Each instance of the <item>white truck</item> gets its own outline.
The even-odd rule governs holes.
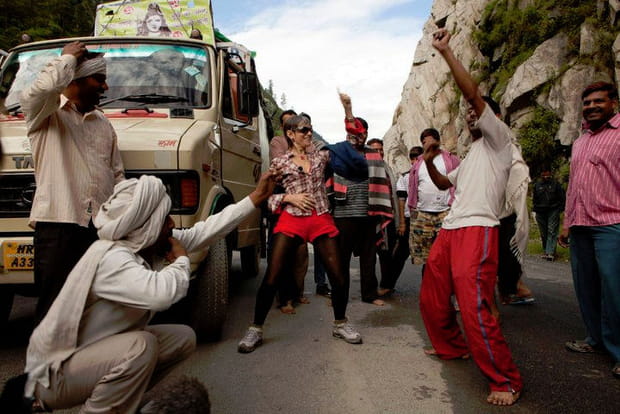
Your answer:
[[[93,37],[51,40],[21,45],[11,50],[3,60],[0,75],[0,138],[3,150],[0,166],[0,324],[9,317],[14,294],[37,295],[33,283],[33,229],[28,226],[28,217],[36,186],[29,142],[19,100],[20,92],[33,81],[46,62],[59,55],[66,42],[78,40],[86,45],[89,51],[103,52],[107,63],[107,81],[109,88],[100,105],[116,131],[127,178],[150,173],[162,179],[172,199],[172,214],[179,227],[188,227],[246,196],[255,187],[261,172],[262,152],[267,140],[267,123],[260,104],[260,88],[251,51],[215,32],[215,42],[211,45],[200,40],[174,37]],[[261,242],[261,219],[259,210],[225,240],[192,257],[193,279],[188,297],[180,308],[201,339],[218,339],[227,310],[230,260],[233,248],[241,252],[242,271],[249,276],[257,274]]]

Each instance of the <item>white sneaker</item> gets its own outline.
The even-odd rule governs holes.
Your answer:
[[[351,344],[358,344],[362,343],[362,339],[361,334],[354,329],[349,323],[345,322],[343,323],[334,323],[332,333],[334,337],[340,338],[347,342]]]
[[[250,326],[247,331],[245,335],[238,345],[238,352],[243,353],[248,353],[253,352],[256,348],[262,344],[263,338],[263,333],[262,329],[254,326]]]

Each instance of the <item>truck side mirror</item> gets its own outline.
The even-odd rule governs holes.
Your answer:
[[[238,88],[237,88],[239,107],[238,111],[240,115],[251,117],[257,116],[259,112],[259,98],[258,79],[256,73],[246,72],[240,72],[238,75]]]

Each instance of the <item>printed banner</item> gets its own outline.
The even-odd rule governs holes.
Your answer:
[[[95,36],[137,36],[160,37],[190,37],[194,28],[201,32],[203,42],[214,45],[214,38],[213,21],[211,13],[210,0],[126,0],[110,2],[98,5],[95,22]]]

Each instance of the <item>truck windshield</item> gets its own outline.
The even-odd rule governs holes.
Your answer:
[[[87,44],[89,52],[102,52],[107,62],[107,82],[109,89],[101,99],[108,102],[106,107],[119,108],[137,107],[147,104],[154,107],[207,107],[211,104],[210,97],[210,72],[208,51],[204,48],[185,45],[153,44],[115,44]],[[39,73],[49,61],[61,54],[61,48],[33,50],[12,54],[4,64],[0,84],[0,99],[4,98],[4,105],[8,108],[18,106],[21,91],[32,83]],[[166,99],[152,99],[158,95],[166,96]],[[140,102],[139,96],[149,97]],[[131,97],[128,101],[122,97]]]

